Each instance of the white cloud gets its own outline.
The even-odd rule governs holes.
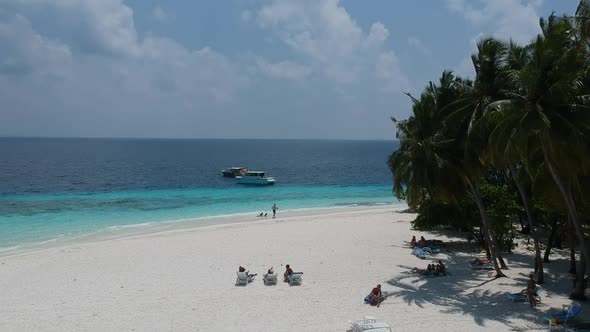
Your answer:
[[[0,74],[26,74],[40,71],[57,75],[63,75],[61,69],[68,66],[71,60],[71,51],[67,46],[48,39],[35,32],[32,28],[31,23],[25,18],[17,14],[12,16],[7,15],[4,19],[0,20]]]
[[[65,26],[75,26],[79,35],[55,42],[34,30],[28,19],[16,14],[0,14],[0,75],[16,71],[29,72],[37,76],[17,78],[27,86],[33,87],[43,83],[52,86],[52,93],[65,95],[60,101],[80,109],[92,109],[103,103],[100,97],[113,104],[112,109],[125,108],[125,104],[153,98],[160,98],[160,102],[173,97],[201,112],[205,111],[197,105],[232,102],[237,91],[246,85],[247,79],[233,63],[223,55],[207,47],[196,50],[188,49],[169,38],[148,35],[141,41],[135,29],[132,10],[119,0],[64,0],[60,1],[38,0],[14,0],[10,3],[25,12],[32,7],[45,10],[56,16],[52,22],[56,30],[60,31],[61,23]],[[38,74],[49,73],[61,74],[70,73],[60,82],[48,81]],[[38,94],[39,99],[46,91],[22,91],[28,94]],[[52,99],[56,96],[45,96]],[[108,90],[116,87],[116,91]]]
[[[380,22],[373,23],[368,33],[363,31],[338,0],[325,0],[321,1],[311,0],[294,1],[286,0],[273,0],[270,4],[262,7],[257,14],[257,20],[262,28],[272,31],[279,39],[283,43],[299,54],[303,56],[311,63],[314,70],[322,73],[328,79],[337,83],[351,84],[363,79],[367,79],[366,75],[372,75],[374,79],[382,80],[386,76],[375,76],[374,66],[382,59],[382,55],[386,58],[395,55],[392,50],[383,50],[384,44],[389,35],[387,28]],[[392,66],[399,65],[399,61],[391,61],[387,68],[395,71],[396,75],[387,76],[392,82],[386,82],[387,85],[397,85],[407,82],[407,78],[403,74],[400,68],[392,68]]]
[[[24,10],[32,8],[43,11],[52,16],[51,24],[64,30],[64,35],[69,36],[66,42],[86,52],[121,54],[128,55],[136,55],[140,52],[137,34],[134,24],[132,9],[124,4],[122,0],[62,0],[58,1],[50,0],[7,0],[8,4],[18,5]]]
[[[137,31],[132,9],[122,0],[0,0],[0,135],[180,137],[300,137],[356,137],[360,138],[389,137],[390,125],[382,122],[391,113],[391,102],[407,82],[394,51],[385,47],[389,32],[382,23],[376,22],[363,30],[337,0],[292,2],[277,0],[247,15],[245,21],[258,23],[278,42],[292,50],[289,60],[273,60],[260,56],[229,57],[208,46],[189,48],[170,38]],[[255,117],[262,131],[243,125]],[[362,120],[369,131],[354,131]],[[310,130],[309,118],[322,125]],[[290,84],[283,81],[298,81],[306,84]],[[285,121],[275,122],[276,116],[281,116]]]
[[[414,36],[409,36],[408,39],[408,45],[421,53],[426,56],[432,56],[432,53],[429,48],[425,46],[423,42],[418,38]]]
[[[377,47],[377,48],[381,47],[389,35],[388,29],[380,22],[374,22],[371,27],[368,35],[366,39],[366,45],[369,47]]]
[[[501,38],[511,38],[520,43],[527,43],[540,32],[539,23],[539,10],[543,2],[542,0],[496,0],[492,1],[480,0],[475,1],[455,0],[446,0],[449,9],[464,16],[464,18],[476,27],[482,27],[492,26],[494,36]]]
[[[278,79],[296,80],[300,80],[306,78],[311,72],[310,68],[306,66],[302,65],[289,61],[283,61],[276,63],[268,63],[260,57],[257,61],[257,66],[260,71],[265,75],[271,78]]]
[[[168,20],[169,16],[165,10],[159,6],[155,6],[152,12],[153,17],[158,21],[163,22],[164,22]]]
[[[406,77],[401,71],[398,57],[392,52],[387,52],[379,55],[379,57],[375,67],[377,77],[383,81],[382,89],[387,92],[401,93],[403,89],[407,89],[409,86],[409,82]]]

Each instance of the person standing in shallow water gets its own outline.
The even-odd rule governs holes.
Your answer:
[[[276,215],[276,210],[277,212],[278,208],[275,203],[274,205],[273,203],[272,209],[273,215],[273,219],[275,219]]]

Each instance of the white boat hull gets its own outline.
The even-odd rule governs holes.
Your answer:
[[[243,177],[238,177],[238,184],[257,185],[274,185],[275,181],[275,179],[271,177],[267,177],[263,178],[255,177],[241,176]]]

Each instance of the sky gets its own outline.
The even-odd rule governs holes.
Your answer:
[[[470,56],[481,36],[493,36],[528,43],[539,31],[539,16],[575,12],[577,0],[177,0],[0,0],[0,136],[73,137],[200,138],[394,139],[396,129],[389,118],[405,119],[411,114],[410,102],[404,92],[418,94],[428,81],[437,79],[445,68],[473,78]]]

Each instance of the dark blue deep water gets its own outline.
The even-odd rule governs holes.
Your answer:
[[[98,231],[105,228],[173,220],[265,211],[275,202],[282,210],[364,204],[370,205],[395,202],[391,192],[392,177],[386,165],[387,156],[397,147],[397,143],[386,141],[273,140],[196,140],[0,138],[0,249],[59,238],[73,237]],[[263,170],[277,179],[276,185],[268,187],[246,187],[236,184],[237,180],[221,177],[221,169],[230,166],[244,166],[250,169]]]

